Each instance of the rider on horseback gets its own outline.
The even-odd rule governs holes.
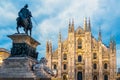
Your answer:
[[[27,3],[23,8],[19,11],[18,16],[23,20],[27,19],[29,23],[29,25],[32,25],[31,19],[32,15],[30,11],[27,9],[28,7]]]
[[[31,12],[27,9],[28,7],[27,3],[18,13],[18,15],[19,17],[17,18],[17,21],[18,22],[17,25],[19,26],[20,24],[22,27],[24,27],[25,33],[28,34],[27,31],[32,29],[32,21],[31,20],[32,15]],[[17,30],[19,30],[17,29]],[[18,32],[19,33],[19,31]],[[17,27],[18,28],[18,27]],[[31,34],[31,33],[30,34]]]

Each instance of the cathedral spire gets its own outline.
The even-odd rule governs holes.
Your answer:
[[[69,18],[69,28],[71,25],[71,20]]]
[[[49,43],[47,39],[46,44],[46,53],[50,52],[49,51]]]
[[[114,37],[115,36],[110,36],[110,47],[112,50],[116,48],[116,43]]]
[[[69,21],[69,31],[67,32],[74,32],[74,21],[72,18],[72,23],[70,19]]]
[[[100,41],[102,41],[101,31],[101,27],[99,27],[98,39]]]
[[[68,32],[72,31],[71,30],[71,20],[69,18],[69,27]]]
[[[111,50],[113,50],[113,36],[110,36],[110,45],[109,45]]]
[[[113,40],[114,50],[116,50],[116,43],[115,36]]]
[[[74,19],[72,19],[72,26],[74,26]]]
[[[92,32],[91,31],[91,25],[90,18],[89,16],[88,25],[88,31]]]
[[[85,16],[84,21],[84,30],[87,31],[87,18]]]
[[[49,50],[51,54],[52,52],[52,41],[50,39],[49,44]]]
[[[110,35],[110,43],[113,43],[113,37],[114,36]]]
[[[58,42],[61,42],[61,32],[59,32],[59,38]]]
[[[74,31],[74,19],[72,19],[72,26],[71,29],[73,33]]]

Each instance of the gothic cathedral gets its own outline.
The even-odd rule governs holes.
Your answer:
[[[98,39],[97,41],[92,35],[91,31],[91,27],[90,18],[88,21],[85,17],[84,24],[84,29],[80,27],[78,27],[75,31],[74,28],[74,21],[70,22],[69,21],[68,35],[67,39],[63,41],[61,39],[61,33],[59,34],[58,47],[55,51],[52,51],[52,43],[49,41],[46,42],[46,58],[48,61],[47,65],[50,69],[58,71],[57,72],[57,78],[61,80],[115,80],[116,78],[116,45],[115,41],[111,36],[109,46],[104,45],[102,42],[101,30],[99,30]]]

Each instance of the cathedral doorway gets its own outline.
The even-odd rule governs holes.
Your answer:
[[[82,72],[78,72],[77,75],[77,80],[82,80]]]
[[[108,80],[108,75],[104,75],[104,80]]]
[[[97,77],[96,74],[93,78],[93,80],[97,80]]]
[[[63,75],[63,80],[67,80],[67,76],[65,75]]]

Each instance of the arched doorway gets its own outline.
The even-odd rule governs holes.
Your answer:
[[[82,72],[78,72],[77,75],[77,80],[82,80]]]
[[[104,75],[104,80],[108,80],[108,75]]]
[[[93,80],[97,80],[97,77],[96,74],[93,78]]]
[[[63,80],[67,80],[67,76],[65,75],[63,75]]]

